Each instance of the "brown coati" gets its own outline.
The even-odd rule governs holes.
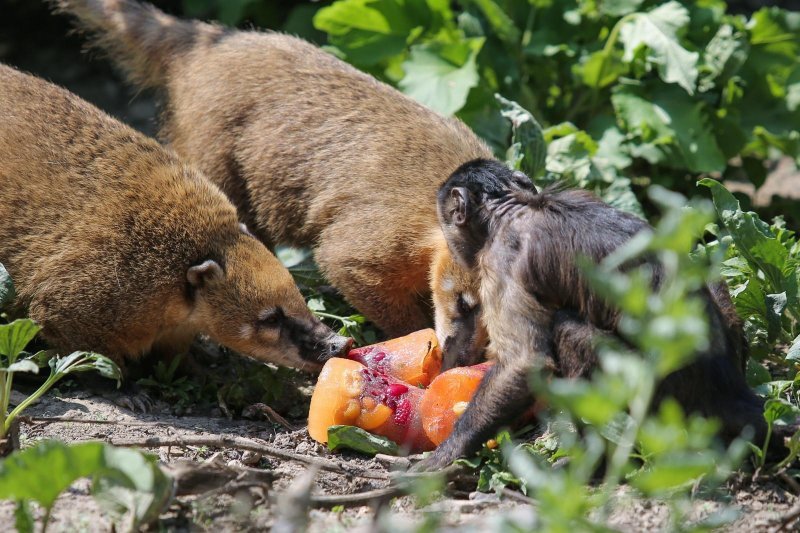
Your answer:
[[[43,339],[61,351],[90,350],[108,355],[120,365],[152,352],[179,352],[186,349],[197,332],[207,334],[215,341],[259,360],[297,367],[316,367],[330,356],[339,354],[350,347],[350,340],[335,334],[310,313],[290,274],[270,252],[239,223],[235,208],[215,185],[160,144],[123,125],[66,90],[0,64],[0,259],[17,283],[16,312],[27,313],[42,326]]]
[[[53,0],[54,5],[78,18],[79,26],[97,36],[96,44],[110,54],[138,86],[160,89],[164,99],[162,139],[206,174],[231,198],[250,229],[268,245],[283,244],[313,247],[315,259],[329,281],[358,309],[392,337],[430,325],[429,278],[440,238],[434,202],[438,187],[460,165],[477,157],[491,158],[491,150],[460,121],[438,115],[395,90],[301,39],[281,34],[233,30],[202,22],[180,20],[132,0]],[[448,258],[445,248],[438,263]]]
[[[437,470],[461,456],[475,451],[503,425],[515,420],[531,406],[533,401],[528,384],[531,370],[566,377],[589,377],[598,365],[593,339],[600,334],[618,335],[619,311],[597,296],[580,273],[576,257],[584,256],[598,262],[649,226],[645,221],[613,208],[586,191],[549,189],[538,192],[524,174],[512,171],[496,161],[477,160],[460,167],[438,192],[438,209],[444,235],[454,259],[479,280],[480,318],[487,330],[496,364],[486,375],[450,437],[417,468]],[[699,290],[710,322],[710,345],[688,366],[667,376],[657,387],[654,404],[666,397],[674,397],[686,411],[718,418],[722,424],[721,435],[726,438],[738,437],[748,426],[755,432],[755,442],[763,444],[766,432],[762,402],[746,385],[744,367],[747,355],[741,326],[723,283]],[[664,268],[652,258],[646,260],[653,272],[654,288],[659,287]],[[444,367],[477,363],[475,353],[444,362]]]

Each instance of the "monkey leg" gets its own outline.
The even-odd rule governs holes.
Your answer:
[[[588,378],[598,365],[598,359],[594,345],[595,337],[603,331],[581,318],[575,313],[571,311],[557,311],[553,316],[552,333],[553,352],[559,375],[568,378],[576,378],[581,377]]]
[[[483,443],[495,436],[496,432],[505,425],[511,423],[534,402],[528,383],[533,364],[519,365],[498,362],[484,377],[466,411],[457,421],[451,435],[428,457],[415,466],[415,471],[432,471],[446,467],[455,460],[478,451]]]
[[[320,244],[315,250],[315,260],[330,283],[340,291],[347,301],[378,326],[383,332],[392,337],[402,335],[432,326],[432,311],[426,301],[428,293],[427,264],[412,264],[404,261],[402,257],[375,257],[380,252],[375,250],[360,250],[361,246],[345,251],[342,246],[351,238],[336,238],[326,231],[320,240]],[[372,243],[378,251],[383,244]]]

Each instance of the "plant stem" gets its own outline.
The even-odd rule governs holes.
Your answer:
[[[6,433],[5,420],[6,420],[7,408],[10,394],[5,394],[6,386],[6,382],[10,380],[10,376],[4,371],[0,371],[0,438],[4,438]]]
[[[52,373],[45,383],[40,386],[35,392],[23,400],[6,418],[4,424],[3,431],[8,431],[11,423],[22,411],[37,400],[53,386],[63,375]]]
[[[42,524],[41,533],[46,533],[49,521],[51,516],[52,510],[52,506],[48,506],[45,511],[45,515],[44,515]]]
[[[642,385],[632,402],[630,411],[633,422],[626,430],[618,444],[611,455],[609,466],[603,481],[604,491],[604,498],[603,514],[607,517],[608,511],[607,505],[619,481],[622,470],[629,458],[638,432],[647,414],[652,398],[655,381],[651,375]]]
[[[316,316],[324,318],[328,318],[340,321],[340,322],[344,322],[347,320],[346,317],[344,317],[328,313],[316,311],[312,311]]]

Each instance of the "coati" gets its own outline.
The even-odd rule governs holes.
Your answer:
[[[164,95],[162,138],[213,180],[233,201],[247,225],[268,246],[279,244],[313,247],[314,257],[327,279],[358,309],[392,337],[430,326],[429,279],[435,261],[441,267],[433,282],[440,283],[442,274],[453,271],[436,219],[435,200],[437,188],[459,165],[476,158],[492,158],[491,150],[460,121],[438,115],[395,90],[301,39],[281,34],[234,30],[196,21],[181,20],[133,0],[51,0],[60,10],[76,16],[79,27],[94,34],[98,47],[105,49],[139,87],[156,88]],[[442,343],[447,348],[446,325],[437,325]]]
[[[479,282],[480,315],[490,340],[489,350],[496,360],[449,438],[428,458],[419,465],[418,469],[439,469],[465,454],[474,452],[504,424],[510,423],[532,405],[532,399],[528,384],[529,374],[534,370],[564,377],[587,377],[598,367],[593,341],[599,334],[618,335],[619,312],[592,291],[580,272],[576,258],[584,255],[597,263],[649,225],[645,221],[607,205],[585,190],[548,189],[538,192],[527,177],[495,161],[475,160],[460,167],[442,186],[438,194],[438,211],[445,239],[453,257],[465,270],[474,272]],[[720,418],[723,437],[734,438],[746,427],[754,429],[756,442],[762,443],[766,433],[762,402],[746,385],[744,370],[746,351],[741,324],[735,313],[725,287],[718,284],[699,290],[710,322],[710,345],[692,364],[666,377],[656,389],[655,404],[665,397],[675,397],[686,411]],[[646,259],[653,272],[653,288],[659,288],[663,267],[652,258]],[[474,355],[444,362],[444,367],[475,363]]]
[[[328,358],[349,349],[352,340],[334,334],[309,311],[290,274],[271,253],[239,224],[235,208],[215,185],[160,144],[123,125],[62,88],[0,64],[0,259],[16,283],[15,311],[25,312],[42,326],[42,337],[60,351],[91,350],[107,355],[121,366],[150,352],[179,352],[186,349],[196,333],[205,333],[219,343],[259,360],[297,367],[315,368]]]

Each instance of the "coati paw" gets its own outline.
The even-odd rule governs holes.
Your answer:
[[[127,409],[135,413],[148,413],[154,409],[154,400],[145,392],[137,389],[135,390],[125,390],[119,391],[105,395],[107,398],[120,407]]]

